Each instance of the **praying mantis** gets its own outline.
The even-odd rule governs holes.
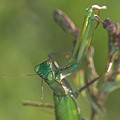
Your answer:
[[[52,90],[53,92],[54,104],[56,120],[83,120],[83,118],[80,111],[80,108],[78,107],[77,98],[81,91],[81,89],[74,91],[70,88],[69,84],[66,80],[65,78],[70,75],[77,70],[78,70],[82,60],[84,57],[85,53],[88,48],[88,47],[90,44],[94,30],[93,27],[93,23],[96,19],[96,14],[93,13],[96,12],[98,16],[100,10],[105,9],[106,9],[106,5],[101,7],[97,5],[93,5],[86,9],[86,11],[82,29],[81,32],[80,36],[79,38],[77,34],[73,34],[77,36],[77,42],[74,48],[72,55],[72,57],[65,66],[61,67],[59,67],[59,66],[55,60],[51,58],[48,59],[43,62],[35,67],[35,71],[48,85]],[[64,19],[62,19],[59,20],[56,17],[56,21],[58,20],[58,23],[60,21]],[[59,12],[58,15],[60,18],[63,16],[59,16]],[[76,32],[77,30],[72,31],[72,32]],[[66,29],[65,29],[65,31],[66,31],[70,28]],[[48,107],[50,107],[49,104]],[[74,26],[72,29],[73,30]],[[27,104],[26,102],[25,104]]]
[[[65,78],[74,72],[78,69],[79,69],[79,66],[89,45],[90,44],[93,33],[92,26],[93,22],[96,18],[94,14],[94,11],[100,12],[100,10],[105,9],[107,8],[104,6],[101,7],[97,5],[94,5],[86,9],[86,13],[80,37],[77,41],[77,42],[73,51],[72,57],[66,66],[60,68],[55,60],[51,58],[48,59],[43,62],[35,67],[35,71],[48,85],[52,90],[53,91],[53,95],[55,108],[55,112],[56,120],[83,120],[83,118],[80,111],[80,108],[78,107],[77,98],[80,93],[81,89],[74,92],[74,91],[65,84],[63,84]],[[62,18],[64,16],[58,16],[58,17],[62,19],[58,19],[56,17],[56,21],[58,20],[59,24],[62,22],[64,22]],[[68,28],[64,28],[64,26],[62,26],[65,31],[69,32]],[[27,104],[26,102],[25,104]],[[62,24],[63,25],[63,23]]]

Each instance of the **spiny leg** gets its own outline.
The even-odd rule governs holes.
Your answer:
[[[61,71],[63,69],[67,69],[64,67],[65,68],[60,68],[58,64],[55,60],[54,56],[59,54],[64,55],[66,55],[66,59],[67,58],[69,58],[69,55],[66,54],[69,54],[71,52],[52,52],[48,54],[48,56],[51,60],[52,58],[53,63],[56,68],[56,70],[57,68],[59,73],[59,69]],[[66,78],[61,79],[64,81],[65,85],[69,90],[73,91],[73,90],[70,84],[69,83]]]
[[[99,80],[99,77],[100,79],[103,75],[102,73],[100,76],[89,82],[85,85],[79,89],[74,92],[75,97],[77,98],[80,93],[84,90],[86,89],[95,82]]]

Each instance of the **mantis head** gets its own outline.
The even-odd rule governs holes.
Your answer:
[[[54,67],[53,63],[51,59],[49,59],[45,61],[40,64],[36,65],[35,68],[35,72],[43,79],[47,82],[55,79],[55,65]]]

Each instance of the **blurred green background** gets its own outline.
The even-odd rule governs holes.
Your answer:
[[[67,13],[79,28],[81,27],[85,12],[85,8],[91,5],[96,4],[101,5],[105,5],[109,8],[101,13],[101,18],[110,18],[115,21],[120,21],[120,17],[119,13],[120,9],[119,4],[120,6],[120,1],[118,0],[110,1],[112,0],[58,0],[0,0],[0,73],[4,73],[19,74],[34,73],[34,66],[39,63],[40,63],[46,59],[49,52],[54,51],[71,51],[72,47],[72,36],[65,33],[57,26],[52,17],[52,12],[57,8],[61,9]],[[52,92],[49,87],[45,83],[44,88],[44,98],[45,99],[41,100],[41,79],[37,76],[28,77],[12,76],[0,76],[0,120],[43,120],[41,119],[48,120],[54,120],[54,114],[53,110],[44,108],[25,107],[21,104],[23,100],[33,100],[43,102],[48,102],[53,103]],[[95,32],[93,43],[95,47],[95,62],[98,72],[100,73],[104,70],[106,62],[107,56],[107,34],[105,30],[104,31],[100,25],[99,28]],[[106,116],[100,120],[120,120],[120,91],[116,90],[115,92],[110,95],[105,105],[106,109],[107,109]],[[78,99],[83,114],[87,120],[89,120],[90,111],[89,104],[82,98]]]

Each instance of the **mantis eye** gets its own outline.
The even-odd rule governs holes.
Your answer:
[[[52,71],[50,72],[49,72],[48,76],[48,80],[53,80],[55,77],[54,73]]]
[[[40,65],[36,65],[34,69],[36,73],[39,73]]]

